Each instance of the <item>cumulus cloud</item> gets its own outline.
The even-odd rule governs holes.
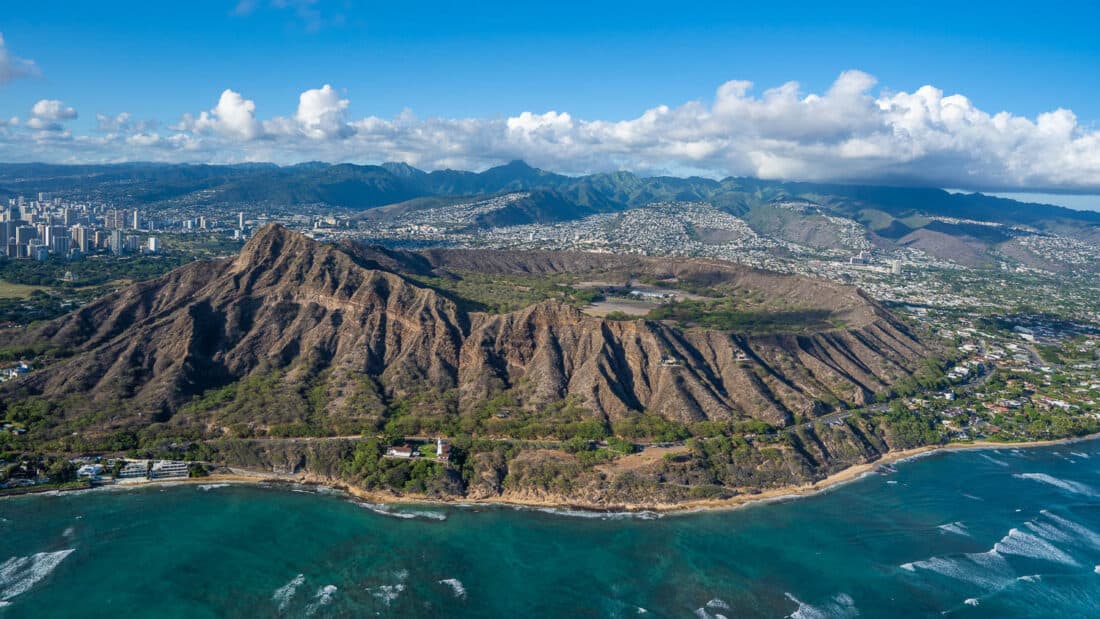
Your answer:
[[[241,94],[227,88],[222,93],[215,107],[209,111],[203,111],[196,117],[186,114],[176,128],[182,131],[189,131],[197,134],[210,133],[218,134],[231,138],[243,140],[254,140],[262,136],[264,132],[262,123],[255,116],[256,105],[253,100],[245,99]]]
[[[25,124],[28,128],[45,132],[60,132],[64,130],[63,122],[77,118],[77,113],[75,109],[67,106],[60,100],[43,99],[35,103]]]
[[[17,57],[11,54],[6,45],[2,33],[0,33],[0,84],[24,77],[37,75],[39,71],[35,61]]]
[[[348,125],[345,118],[345,111],[349,104],[348,99],[341,99],[335,90],[328,83],[321,88],[304,91],[299,98],[299,103],[295,117],[305,135],[314,139],[328,139],[348,137],[354,133],[354,128]]]
[[[978,189],[1039,188],[1095,191],[1100,188],[1100,131],[1081,122],[1070,110],[1058,109],[1033,117],[981,110],[962,94],[947,94],[928,84],[910,92],[879,90],[873,76],[859,71],[845,71],[822,93],[806,93],[795,81],[759,91],[748,81],[731,81],[719,86],[711,100],[656,106],[626,120],[581,119],[565,111],[526,111],[502,118],[419,118],[407,109],[395,118],[349,117],[350,102],[330,84],[301,92],[294,115],[257,119],[255,102],[232,90],[224,90],[213,109],[185,117],[163,135],[122,115],[97,117],[101,136],[80,136],[64,150],[14,148],[22,129],[9,129],[0,144],[0,159],[29,158],[62,159],[80,155],[88,160],[269,161],[284,163],[312,160],[359,162],[404,161],[422,167],[480,169],[520,157],[537,166],[567,173],[583,173],[624,169],[647,173],[755,176],[769,179],[916,183]],[[45,100],[36,105],[25,127],[40,130],[61,124],[68,109],[59,102]]]

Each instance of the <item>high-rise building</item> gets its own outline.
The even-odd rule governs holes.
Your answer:
[[[11,219],[0,224],[0,254],[10,257],[17,257],[15,233],[18,224]]]
[[[207,229],[207,221],[205,216],[200,216],[199,219],[199,228],[202,229]]]
[[[155,236],[150,236],[147,240],[147,251],[154,254],[159,252],[159,239]]]
[[[56,251],[52,248],[54,247],[55,239],[62,237],[69,238],[69,230],[64,226],[49,225],[44,227],[44,231],[43,238],[46,245],[51,248],[51,251]]]
[[[73,248],[82,253],[87,253],[90,249],[91,242],[92,242],[90,229],[81,225],[76,225],[71,228],[70,233],[73,240]]]
[[[71,238],[67,236],[54,235],[51,240],[50,244],[48,245],[49,251],[62,256],[66,256],[69,254],[71,246]]]
[[[105,227],[112,229],[124,229],[128,227],[130,216],[130,212],[125,209],[108,209],[105,214],[104,223]]]
[[[134,209],[132,215],[132,229],[137,230],[141,229],[140,228],[139,210]]]
[[[124,251],[124,236],[121,229],[116,228],[111,231],[109,241],[111,252],[116,255],[121,255]]]
[[[238,229],[240,230],[244,230],[245,225],[244,220],[244,214],[243,212],[239,212],[238,219]]]
[[[29,245],[30,241],[38,237],[38,233],[37,228],[30,226],[23,225],[17,227],[15,236],[17,245],[24,246]]]

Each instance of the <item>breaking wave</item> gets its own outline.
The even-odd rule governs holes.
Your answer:
[[[319,589],[314,596],[313,600],[306,608],[305,615],[310,616],[314,614],[321,608],[327,605],[331,602],[334,595],[338,589],[335,585],[325,585]]]
[[[419,510],[399,510],[385,504],[378,504],[359,501],[353,501],[353,503],[361,507],[369,510],[377,514],[402,519],[423,519],[439,521],[445,521],[448,516],[444,513],[435,511]]]
[[[220,488],[228,487],[231,484],[225,483],[215,483],[211,484],[202,484],[197,487],[203,491],[208,491]]]
[[[24,557],[12,557],[0,565],[0,601],[6,602],[27,591],[57,568],[60,563],[74,551],[74,548],[52,552],[43,552]]]
[[[305,582],[305,578],[303,574],[298,574],[286,584],[275,591],[271,599],[277,603],[279,612],[285,610],[294,596],[298,588]]]
[[[960,521],[944,524],[937,527],[941,532],[952,533],[957,535],[969,537],[970,533],[966,530],[966,526]]]
[[[392,585],[383,585],[370,589],[373,596],[381,601],[387,608],[392,602],[396,600],[405,589],[405,585],[400,583]]]
[[[1003,554],[1011,554],[1074,566],[1080,565],[1072,557],[1049,542],[1029,533],[1013,528],[1003,539],[994,545],[994,550]]]
[[[997,459],[985,453],[979,452],[979,455],[984,459],[992,463],[1002,467],[1006,467],[1009,466],[1008,463]]]
[[[1060,479],[1044,473],[1024,473],[1020,474],[1014,474],[1013,477],[1038,481],[1058,488],[1071,493],[1094,497],[1097,496],[1094,490],[1082,483]]]
[[[797,604],[798,608],[787,617],[791,619],[821,619],[844,618],[859,616],[859,612],[850,596],[844,593],[840,593],[834,596],[828,601],[819,605],[813,605],[803,602],[788,592],[783,594],[791,601]]]
[[[628,519],[649,520],[655,520],[663,517],[660,513],[649,511],[625,512],[607,512],[571,509],[565,508],[541,507],[514,506],[517,511],[536,511],[553,515],[568,517],[610,520]]]
[[[375,598],[382,602],[384,606],[389,607],[405,590],[404,582],[408,577],[409,574],[407,570],[401,569],[391,573],[398,582],[391,585],[382,585],[367,589]]]
[[[455,597],[461,599],[466,599],[466,590],[462,582],[456,578],[449,578],[447,579],[439,580],[438,583],[446,585],[450,587]]]
[[[1013,528],[986,552],[952,556],[936,556],[923,560],[901,564],[900,568],[908,572],[927,571],[992,590],[1002,589],[1014,581],[1036,582],[1042,578],[1039,574],[1017,576],[1006,559],[1007,556],[1016,556],[1079,568],[1080,564],[1065,548],[1079,548],[1083,546],[1100,550],[1100,534],[1071,520],[1043,510],[1039,517],[1024,523],[1021,528]]]
[[[714,598],[706,603],[705,607],[711,609],[726,610],[730,610],[730,605],[722,599]]]
[[[957,557],[932,557],[926,560],[907,563],[900,566],[904,570],[914,572],[919,569],[939,574],[946,577],[991,589],[1000,588],[1008,581],[1014,578],[1010,566],[995,549],[984,553],[973,553]]]

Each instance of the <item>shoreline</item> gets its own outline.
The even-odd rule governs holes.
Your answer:
[[[876,460],[851,466],[810,484],[769,489],[754,493],[744,493],[725,499],[706,499],[669,503],[603,505],[535,499],[494,497],[484,499],[465,497],[450,499],[437,499],[425,497],[404,497],[352,487],[342,481],[305,474],[283,476],[228,467],[230,473],[215,473],[205,477],[185,478],[169,478],[137,482],[105,484],[88,488],[57,489],[36,493],[24,493],[0,496],[0,500],[17,496],[111,489],[137,489],[145,487],[188,484],[197,486],[224,484],[260,485],[271,484],[327,489],[345,494],[354,500],[381,506],[392,505],[438,507],[505,507],[519,509],[573,511],[611,515],[626,515],[650,513],[669,515],[732,510],[754,505],[788,501],[817,495],[863,478],[881,467],[943,452],[994,449],[1027,449],[1069,444],[1100,439],[1100,432],[1079,437],[1023,442],[1004,442],[982,441],[927,446],[888,452]]]

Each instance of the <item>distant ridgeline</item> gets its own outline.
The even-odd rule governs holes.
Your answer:
[[[312,163],[281,167],[272,164],[218,165],[121,164],[103,165],[0,164],[0,195],[41,191],[82,191],[119,204],[134,203],[155,210],[158,203],[195,204],[267,203],[281,205],[319,204],[364,211],[388,206],[375,215],[441,205],[456,197],[486,196],[523,191],[531,195],[480,223],[485,226],[562,221],[665,201],[706,201],[737,216],[781,200],[807,200],[830,214],[853,218],[882,239],[932,245],[940,235],[972,242],[995,243],[990,230],[958,221],[925,220],[914,216],[987,221],[1100,242],[1100,214],[1047,205],[1031,204],[977,194],[953,194],[939,189],[785,182],[733,177],[717,180],[703,178],[641,177],[625,171],[572,177],[535,169],[519,160],[478,173],[449,170],[426,172],[398,162],[376,166]]]

